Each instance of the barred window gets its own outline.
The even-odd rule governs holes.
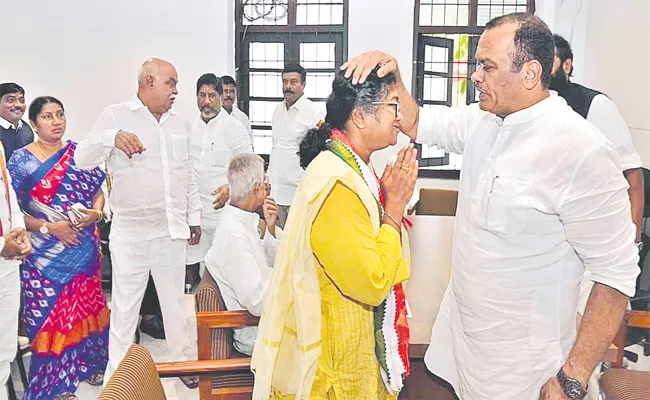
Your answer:
[[[347,20],[348,0],[239,0],[236,4],[237,35],[236,54],[240,109],[249,115],[254,135],[256,153],[269,154],[272,147],[271,129],[272,117],[276,107],[283,100],[281,72],[286,64],[298,63],[306,69],[307,73],[305,95],[325,110],[325,101],[331,90],[331,85],[335,72],[347,56]]]
[[[476,90],[470,79],[476,68],[475,54],[480,36],[486,23],[493,18],[515,12],[534,12],[534,0],[415,0],[415,31],[413,92],[419,104],[425,108],[470,104],[477,101]],[[450,176],[457,177],[461,166],[462,156],[455,154],[446,153],[434,146],[419,146],[419,157],[420,175],[432,177]],[[450,175],[449,170],[457,172]]]

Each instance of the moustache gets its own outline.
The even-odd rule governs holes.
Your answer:
[[[294,94],[294,91],[292,89],[288,89],[283,92],[285,94]]]

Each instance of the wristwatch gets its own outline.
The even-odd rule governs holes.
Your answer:
[[[45,235],[49,233],[49,230],[47,226],[47,222],[43,222],[39,228],[40,229],[38,229],[41,234]]]
[[[587,394],[587,386],[583,387],[580,381],[569,377],[568,378],[561,367],[556,376],[559,383],[562,388],[565,395],[570,399],[583,399]]]
[[[641,252],[643,249],[643,242],[641,241],[642,242],[635,243],[637,247],[639,252]]]

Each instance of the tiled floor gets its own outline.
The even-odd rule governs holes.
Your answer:
[[[163,384],[168,400],[198,400],[199,396],[198,389],[191,390],[186,387],[177,378],[163,379]],[[145,334],[141,334],[141,344],[150,351],[154,361],[162,360],[162,356],[166,353],[166,346],[164,340],[156,340]],[[194,295],[185,295],[188,324],[188,335],[195,340],[197,336],[194,300]],[[80,384],[76,394],[80,400],[97,400],[102,387],[94,387],[84,382]],[[12,375],[18,398],[22,398],[23,389],[18,372],[15,367],[12,371]],[[194,350],[194,354],[189,354],[190,359],[197,359],[196,346],[191,346]],[[26,368],[29,369],[29,356],[25,357]]]

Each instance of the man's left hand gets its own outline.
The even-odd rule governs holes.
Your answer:
[[[542,388],[540,394],[540,400],[568,400],[568,398],[565,394],[556,377],[551,378]]]
[[[199,226],[190,226],[190,234],[189,245],[196,245],[199,243],[201,236],[201,227]]]

